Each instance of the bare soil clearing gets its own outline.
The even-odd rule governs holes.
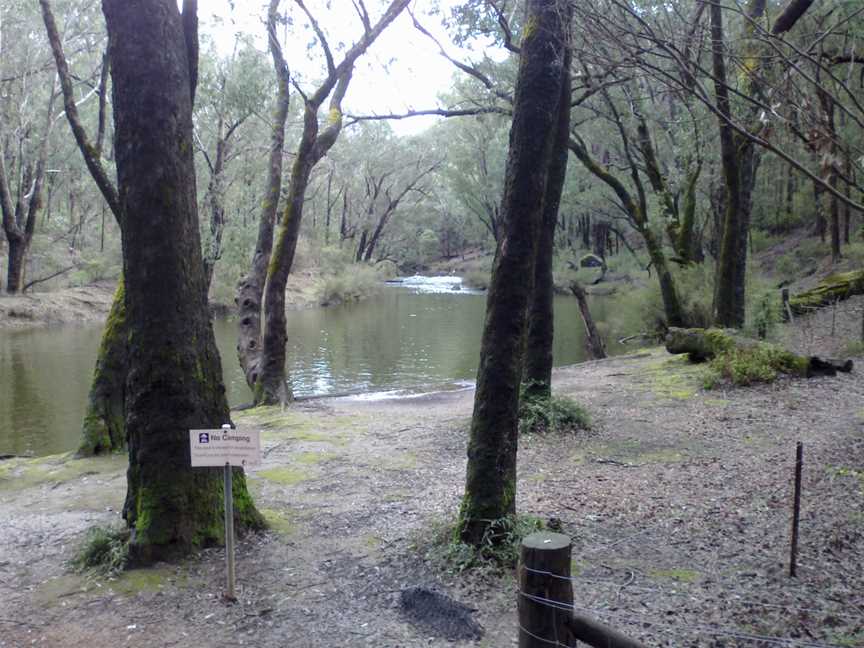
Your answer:
[[[22,295],[8,295],[0,292],[0,329],[19,329],[66,324],[80,324],[104,322],[110,308],[113,297],[114,285],[101,283],[93,285],[47,293],[26,293]]]
[[[474,392],[467,390],[400,400],[332,399],[238,413],[236,422],[264,429],[266,463],[250,480],[257,503],[272,524],[270,533],[245,539],[238,548],[239,603],[223,603],[223,553],[215,548],[181,564],[128,572],[116,580],[96,579],[70,573],[65,565],[88,525],[118,523],[125,487],[123,457],[75,461],[60,457],[0,462],[0,646],[282,646],[509,646],[517,644],[515,581],[512,574],[455,576],[438,571],[425,557],[431,538],[456,511],[464,481],[466,430]],[[743,389],[700,391],[700,369],[655,348],[639,354],[559,369],[555,375],[556,392],[573,396],[593,414],[597,429],[580,437],[528,437],[520,447],[519,511],[559,520],[574,539],[575,605],[653,646],[864,645],[864,409],[864,382],[859,373]],[[399,590],[412,585],[434,586],[474,608],[486,635],[478,642],[453,643],[405,620],[399,609]],[[799,439],[806,445],[799,579],[786,578],[794,448]],[[801,642],[773,644],[752,636],[781,637]]]

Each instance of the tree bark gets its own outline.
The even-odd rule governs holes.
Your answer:
[[[547,399],[551,397],[551,379],[553,364],[554,318],[554,291],[553,268],[554,239],[562,193],[566,179],[570,125],[571,80],[571,52],[569,46],[565,51],[559,104],[557,108],[557,130],[554,134],[544,200],[541,229],[537,247],[534,275],[534,288],[528,315],[528,332],[526,346],[524,386],[524,397],[534,399]]]
[[[196,547],[220,542],[224,528],[221,514],[222,482],[219,469],[192,469],[189,464],[189,429],[218,427],[230,420],[219,358],[207,307],[198,223],[192,135],[192,80],[183,23],[175,0],[102,0],[108,30],[115,129],[115,146],[120,204],[125,223],[122,230],[128,358],[125,411],[129,448],[128,488],[123,514],[131,530],[130,553],[133,562],[146,563],[187,554]],[[234,471],[235,524],[241,532],[264,524],[247,491],[242,470]]]
[[[585,291],[579,283],[574,281],[570,285],[570,290],[577,299],[581,317],[586,331],[586,347],[592,359],[602,359],[607,357],[605,345],[597,329],[590,311]]]
[[[523,371],[524,339],[527,329],[526,313],[531,298],[537,242],[541,225],[548,166],[557,123],[567,31],[562,4],[556,0],[531,0],[527,3],[526,17],[517,82],[501,213],[503,230],[496,254],[489,288],[468,450],[466,486],[459,517],[459,533],[463,542],[480,547],[492,522],[515,512],[519,390]]]
[[[410,0],[392,0],[382,17],[374,26],[366,24],[365,32],[359,41],[348,50],[340,63],[336,66],[323,34],[312,20],[328,62],[328,75],[316,92],[305,98],[303,133],[292,168],[289,193],[275,238],[264,291],[264,326],[262,350],[257,381],[253,388],[255,404],[285,403],[293,398],[285,366],[287,333],[285,309],[285,293],[288,277],[292,267],[302,219],[306,191],[312,169],[328,152],[339,136],[343,125],[342,102],[352,77],[354,65],[383,31],[407,6]],[[317,113],[328,95],[330,101],[326,127],[321,131]]]
[[[95,370],[88,397],[87,407],[82,428],[82,440],[76,455],[80,457],[91,456],[115,451],[126,447],[125,408],[125,377],[127,365],[126,340],[127,334],[124,284],[121,276],[103,332]]]
[[[721,162],[725,187],[725,207],[715,281],[714,313],[716,323],[723,326],[743,327],[745,316],[746,230],[741,184],[741,160],[738,149],[743,143],[738,141],[728,122],[731,118],[731,106],[727,81],[724,32],[722,10],[719,2],[711,2],[710,11],[713,71],[717,106],[721,116],[719,121],[721,156]],[[745,254],[741,256],[742,248]]]
[[[239,362],[248,386],[253,390],[260,373],[261,346],[261,312],[262,300],[273,243],[274,222],[277,213],[282,181],[282,165],[286,124],[289,106],[290,73],[276,34],[277,15],[280,0],[270,0],[267,25],[269,47],[276,75],[278,89],[273,118],[267,183],[260,213],[256,245],[249,273],[240,281],[235,302],[238,308],[239,320],[237,349]]]

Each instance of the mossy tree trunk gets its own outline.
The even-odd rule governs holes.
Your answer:
[[[744,325],[745,311],[746,246],[748,221],[743,200],[741,183],[743,160],[738,147],[753,147],[737,138],[730,123],[732,119],[730,98],[727,84],[726,59],[722,7],[717,3],[710,3],[710,14],[713,70],[717,108],[720,114],[719,122],[721,161],[725,191],[724,211],[716,271],[714,305],[715,322],[720,325],[739,328]]]
[[[289,97],[290,77],[288,67],[278,40],[276,29],[280,0],[271,0],[268,11],[268,42],[278,86],[276,104],[273,119],[267,181],[264,200],[260,210],[256,245],[249,273],[240,281],[235,301],[239,316],[237,349],[239,362],[248,386],[253,389],[258,380],[260,369],[262,329],[261,324],[262,300],[273,243],[274,222],[277,212],[282,183],[283,155],[285,135],[285,126],[289,109]]]
[[[497,249],[489,288],[468,450],[466,485],[459,517],[459,535],[464,542],[477,546],[482,543],[492,522],[515,512],[519,391],[523,370],[524,344],[534,273],[534,262],[541,225],[549,161],[558,121],[557,116],[564,70],[563,63],[569,26],[564,17],[567,12],[560,0],[528,0],[516,89],[501,211],[503,230]]]
[[[125,414],[125,383],[127,363],[126,344],[127,333],[124,286],[122,276],[115,292],[110,312],[104,328],[97,359],[96,366],[88,397],[87,407],[82,428],[82,440],[77,453],[78,456],[90,456],[115,451],[126,447]]]
[[[220,470],[190,468],[188,429],[217,427],[230,420],[219,358],[207,307],[198,221],[192,135],[192,110],[198,31],[186,29],[190,16],[181,17],[175,0],[103,0],[103,10],[108,28],[115,126],[115,148],[121,209],[125,219],[122,234],[128,350],[125,408],[129,448],[128,490],[123,514],[131,530],[130,553],[134,561],[145,563],[186,554],[197,546],[220,542],[224,530],[221,512],[222,484]],[[234,474],[235,520],[240,532],[264,523],[249,497],[241,471]],[[195,2],[186,0],[184,10],[195,11]]]
[[[534,287],[528,317],[528,330],[525,361],[524,392],[525,397],[535,399],[547,399],[551,397],[551,379],[553,363],[554,317],[554,292],[553,267],[554,241],[559,209],[567,170],[570,121],[571,81],[571,50],[567,47],[563,67],[561,95],[558,107],[558,121],[550,161],[543,208],[542,223],[537,248],[534,275]]]

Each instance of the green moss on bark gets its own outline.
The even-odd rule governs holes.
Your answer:
[[[124,384],[126,372],[126,339],[127,335],[124,282],[122,276],[115,291],[111,308],[104,329],[88,400],[88,404],[82,427],[82,441],[77,453],[78,457],[89,456],[123,449],[126,445],[126,436],[124,416]]]

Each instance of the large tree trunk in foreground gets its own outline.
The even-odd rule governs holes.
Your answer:
[[[218,427],[230,420],[219,358],[208,313],[198,225],[192,135],[192,91],[188,45],[176,0],[103,0],[103,9],[108,27],[115,125],[115,148],[121,209],[125,217],[122,235],[128,335],[128,371],[126,379],[126,423],[129,442],[128,490],[123,514],[131,530],[130,554],[134,562],[149,562],[186,554],[195,547],[220,542],[223,532],[221,470],[190,468],[188,429]],[[263,525],[247,491],[242,470],[234,473],[235,521],[240,531]]]
[[[558,213],[567,171],[570,118],[571,84],[570,67],[571,57],[569,48],[565,53],[560,100],[558,107],[558,122],[551,155],[544,201],[541,230],[536,255],[534,279],[534,289],[528,316],[528,333],[526,345],[524,392],[525,398],[546,399],[551,398],[551,380],[553,364],[554,318],[554,293],[553,262],[555,230],[558,220]]]
[[[469,443],[465,494],[460,511],[459,534],[464,542],[480,547],[492,522],[515,512],[519,391],[523,370],[524,342],[527,326],[526,313],[531,297],[536,249],[540,228],[550,152],[556,129],[562,79],[567,26],[563,20],[564,8],[558,0],[530,0],[527,5],[526,28],[522,43],[502,204],[504,230],[496,253],[489,289]]]

